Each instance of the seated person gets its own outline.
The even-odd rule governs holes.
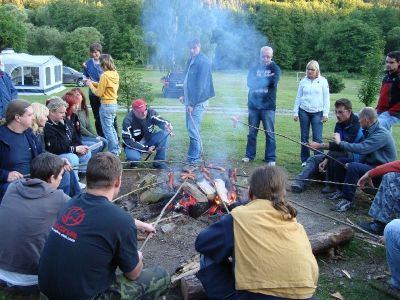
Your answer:
[[[292,192],[301,193],[305,188],[305,179],[309,179],[312,178],[320,172],[326,174],[324,179],[328,181],[343,182],[345,169],[334,160],[322,154],[318,154],[308,158],[308,159],[301,173],[299,174],[291,185]],[[335,101],[335,110],[337,121],[334,132],[340,134],[341,140],[351,143],[358,143],[362,138],[362,130],[360,126],[358,117],[352,112],[352,103],[347,99],[343,98]],[[344,159],[343,162],[355,161],[359,161],[359,155],[357,155],[347,151],[337,151],[328,151],[329,156],[339,160]],[[312,148],[321,150],[330,149],[328,144],[319,143],[315,142],[311,142],[310,145]],[[326,185],[322,190],[323,193],[331,193],[336,191],[336,187]]]
[[[317,288],[318,274],[318,266],[312,251],[311,246],[303,226],[296,221],[296,210],[285,201],[287,177],[280,168],[272,166],[263,166],[254,170],[249,179],[249,195],[250,201],[247,205],[234,208],[232,212],[202,231],[197,237],[195,245],[197,251],[201,253],[200,269],[197,276],[201,281],[209,299],[255,299],[259,300],[278,299],[310,299]],[[224,284],[214,284],[218,282]]]
[[[59,97],[53,96],[47,102],[47,106],[49,110],[49,116],[44,128],[45,145],[48,152],[56,154],[68,160],[74,168],[75,167],[79,166],[79,172],[85,173],[87,163],[91,157],[91,153],[88,146],[83,145],[79,137],[73,129],[73,124],[65,117],[68,104]],[[75,173],[78,180],[78,170]]]
[[[347,151],[361,155],[361,162],[350,162],[346,164],[346,169],[344,183],[351,185],[343,185],[340,191],[331,196],[331,200],[339,200],[333,210],[340,212],[345,212],[353,206],[353,202],[356,189],[356,184],[361,177],[367,172],[377,166],[396,160],[397,154],[395,144],[392,136],[390,132],[379,124],[376,111],[370,107],[364,107],[359,114],[359,121],[363,130],[364,138],[360,143],[350,143],[341,140],[340,135],[335,133],[333,145],[329,147],[334,150],[338,149],[343,151]]]
[[[74,299],[156,299],[169,287],[170,279],[166,271],[159,266],[143,269],[143,255],[137,248],[137,229],[151,235],[155,231],[154,227],[150,224],[133,219],[131,215],[111,202],[117,195],[121,187],[122,167],[120,160],[114,154],[107,152],[94,154],[87,165],[87,192],[73,198],[62,208],[42,251],[39,268],[39,286],[43,299],[69,300]],[[114,274],[117,268],[123,272],[118,275]]]
[[[22,100],[13,100],[8,106],[6,112],[6,124],[0,127],[0,203],[6,190],[10,183],[14,181],[30,174],[30,163],[33,158],[43,152],[42,146],[33,133],[31,128],[34,115],[32,106],[29,102]],[[60,187],[65,193],[71,196],[81,192],[80,188],[70,185],[70,181],[69,173],[65,172]],[[63,167],[67,171],[72,170],[69,164]]]
[[[89,114],[85,99],[83,93],[79,88],[75,88],[68,92],[62,98],[67,102],[69,106],[66,111],[66,117],[70,120],[73,125],[73,128],[81,139],[83,145],[90,146],[100,143],[101,145],[91,150],[91,153],[94,154],[103,151],[107,145],[107,140],[100,136],[98,136],[92,132],[93,130],[90,125],[89,118]]]
[[[37,289],[39,257],[47,237],[59,211],[69,198],[62,190],[56,190],[62,178],[64,163],[62,159],[55,155],[48,153],[42,153],[34,158],[31,163],[31,179],[20,179],[13,182],[7,190],[0,206],[0,233],[2,241],[0,244],[0,280],[4,282],[9,287],[17,288],[30,286]]]
[[[391,275],[391,279],[389,281],[390,286],[395,289],[400,290],[400,219],[395,219],[388,224],[385,228],[384,233],[384,237],[383,241],[385,244],[387,261]]]
[[[163,161],[165,160],[168,135],[170,135],[173,129],[172,124],[160,117],[154,109],[148,108],[146,102],[141,99],[137,99],[132,104],[132,109],[123,120],[122,131],[122,135],[123,143],[127,160],[135,162],[140,160],[141,154],[146,153],[150,154],[156,152],[155,159],[153,166],[160,169],[165,169],[166,165]],[[155,131],[155,126],[159,127],[161,131]]]
[[[381,165],[365,173],[359,180],[357,184],[363,188],[367,184],[373,187],[374,185],[372,179],[378,177],[383,176],[381,183],[380,183],[378,191],[374,198],[369,211],[369,215],[373,218],[372,222],[359,224],[362,228],[374,234],[382,235],[385,227],[392,219],[393,214],[396,218],[400,218],[400,160],[396,160],[396,161]]]

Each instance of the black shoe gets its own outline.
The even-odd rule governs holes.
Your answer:
[[[336,188],[333,186],[328,184],[329,185],[327,185],[320,191],[324,194],[327,194],[336,192]]]
[[[304,190],[304,184],[302,182],[298,182],[298,180],[295,180],[291,185],[291,191],[294,193],[302,193]]]
[[[365,223],[361,223],[360,226],[363,229],[373,234],[375,234],[381,236],[383,235],[384,229],[386,225],[386,224],[376,220],[372,221],[374,222]]]
[[[328,200],[332,200],[333,201],[337,200],[341,198],[343,198],[343,196],[342,192],[338,191],[327,195],[326,197]]]

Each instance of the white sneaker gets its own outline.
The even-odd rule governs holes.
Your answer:
[[[276,162],[272,161],[270,162],[269,163],[268,161],[267,166],[276,166]]]
[[[86,188],[86,184],[79,182],[78,182],[80,187],[82,190]]]
[[[306,162],[304,162],[300,165],[303,167],[307,166],[306,165]]]
[[[243,157],[245,158],[242,158],[242,162],[246,162],[246,163],[250,161],[251,160],[247,157]]]

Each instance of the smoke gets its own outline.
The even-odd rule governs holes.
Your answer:
[[[143,17],[143,26],[145,34],[145,42],[151,47],[151,59],[150,63],[157,66],[161,69],[171,70],[176,69],[182,69],[188,56],[187,41],[195,37],[200,39],[202,46],[202,50],[212,62],[214,69],[219,70],[246,69],[258,58],[259,50],[267,41],[265,37],[256,30],[249,20],[249,16],[239,10],[228,9],[208,2],[196,0],[149,0],[144,2]]]

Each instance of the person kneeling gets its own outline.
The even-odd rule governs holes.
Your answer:
[[[61,210],[43,249],[41,256],[39,268],[39,286],[41,293],[41,299],[67,300],[76,299],[118,299],[157,299],[169,286],[170,278],[167,272],[160,267],[155,267],[143,269],[143,257],[141,252],[137,250],[137,230],[150,234],[156,231],[151,224],[132,219],[131,215],[111,202],[117,195],[121,186],[122,166],[120,160],[114,154],[107,152],[94,154],[87,165],[87,192],[71,199],[65,207]],[[117,266],[123,274],[115,275]]]
[[[0,206],[0,233],[2,241],[0,245],[0,280],[5,285],[14,289],[27,292],[37,291],[39,257],[47,237],[59,211],[69,198],[63,191],[57,189],[62,177],[64,164],[63,160],[57,156],[49,153],[44,153],[35,157],[31,163],[31,179],[19,179],[10,184]]]
[[[246,205],[233,208],[231,215],[226,215],[200,233],[196,239],[195,248],[201,254],[200,269],[197,276],[201,281],[209,299],[309,299],[316,290],[318,278],[318,265],[312,253],[311,246],[303,226],[296,221],[296,210],[286,202],[285,197],[286,176],[282,170],[274,166],[266,166],[255,169],[250,178],[249,197],[251,202]]]
[[[154,167],[160,169],[165,169],[166,165],[163,161],[165,160],[167,143],[168,136],[172,134],[173,127],[169,122],[159,116],[157,112],[154,109],[148,108],[146,102],[141,99],[137,99],[132,104],[132,109],[123,120],[122,136],[126,157],[128,161],[136,162],[140,160],[141,154],[146,153],[149,155],[156,152],[155,158]],[[155,126],[159,127],[162,131],[155,132]]]

